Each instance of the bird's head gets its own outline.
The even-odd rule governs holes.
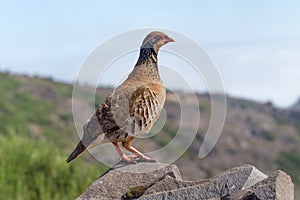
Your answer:
[[[159,48],[166,44],[170,42],[176,42],[173,39],[164,33],[162,32],[155,31],[150,33],[145,37],[145,38],[142,44],[141,48],[153,48],[157,54]]]

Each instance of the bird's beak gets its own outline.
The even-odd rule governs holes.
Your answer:
[[[174,39],[169,37],[167,40],[167,42],[175,42],[175,40]]]

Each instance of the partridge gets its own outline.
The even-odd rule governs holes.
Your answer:
[[[159,49],[164,45],[170,42],[174,42],[174,40],[162,32],[155,31],[148,34],[145,38],[140,48],[140,53],[136,65],[125,81],[113,91],[113,93],[106,97],[104,101],[99,107],[89,121],[83,128],[83,137],[66,161],[68,163],[74,159],[83,152],[95,146],[108,141],[112,143],[120,156],[120,160],[133,163],[135,158],[150,161],[155,159],[146,156],[132,146],[132,141],[141,134],[148,133],[159,116],[165,102],[166,94],[165,88],[160,77],[158,69],[158,62],[157,57]],[[134,154],[127,156],[119,145],[120,142],[126,150]]]

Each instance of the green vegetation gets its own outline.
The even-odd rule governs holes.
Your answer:
[[[84,162],[81,158],[77,159],[70,164],[66,164],[65,159],[75,145],[76,132],[73,123],[73,119],[70,107],[66,109],[66,102],[71,102],[72,86],[61,83],[56,83],[49,79],[31,78],[19,77],[0,73],[0,178],[0,199],[73,199],[81,194],[89,184],[102,174],[107,168],[97,163],[90,163]]]
[[[274,132],[266,131],[263,133],[263,136],[266,140],[271,141],[275,139],[276,138],[276,134]]]
[[[300,167],[299,169],[300,163],[300,154],[298,150],[291,150],[287,151],[281,151],[276,161],[280,168],[281,169],[288,173],[292,178],[295,184],[300,184]]]
[[[199,101],[199,106],[200,112],[205,112],[209,110],[210,110],[210,105],[206,103],[200,102]]]
[[[166,146],[176,135],[178,130],[177,128],[173,126],[168,123],[166,123],[161,131],[152,138],[155,141],[161,146]]]
[[[81,194],[91,182],[97,178],[103,171],[103,168],[83,163],[82,160],[77,160],[76,163],[67,165],[65,162],[65,156],[67,156],[54,146],[49,145],[46,141],[40,141],[36,140],[16,134],[11,134],[4,136],[0,134],[0,158],[0,199],[73,199]]]
[[[206,173],[206,178],[210,178],[214,176],[215,174],[213,168],[210,166],[206,167],[204,170]]]
[[[278,126],[284,125],[285,123],[285,121],[283,119],[276,116],[274,116],[275,119]]]
[[[249,103],[248,102],[244,100],[241,100],[239,101],[241,108],[246,109],[248,107]]]
[[[104,101],[105,97],[98,94],[96,94],[95,97],[95,101],[94,105],[95,109],[99,109],[98,108],[102,103]]]

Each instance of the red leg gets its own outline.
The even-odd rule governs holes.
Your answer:
[[[134,159],[134,158],[138,157],[135,155],[131,155],[127,156],[124,152],[119,146],[117,142],[112,142],[115,148],[120,156],[120,160],[123,160],[129,163],[135,162]]]
[[[145,156],[144,154],[138,151],[138,150],[131,146],[131,144],[132,140],[128,140],[127,142],[123,142],[122,144],[124,148],[133,153],[138,157],[144,160],[149,161],[153,161],[157,162],[157,160],[156,159]]]

